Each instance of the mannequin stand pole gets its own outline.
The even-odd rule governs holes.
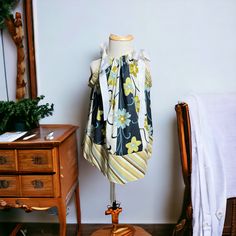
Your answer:
[[[112,205],[116,200],[115,184],[116,183],[110,182],[110,183],[110,201]]]

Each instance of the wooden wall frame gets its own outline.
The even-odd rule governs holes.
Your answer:
[[[28,79],[29,87],[29,97],[32,98],[36,98],[37,96],[37,84],[36,67],[35,52],[34,33],[33,14],[33,6],[32,1],[34,0],[23,0],[24,6],[24,12],[26,29],[27,47],[28,48],[27,53],[28,72],[29,80]]]

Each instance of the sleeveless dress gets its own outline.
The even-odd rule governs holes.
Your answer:
[[[124,184],[128,182],[137,180],[144,177],[147,169],[147,161],[151,156],[152,151],[153,133],[151,112],[150,89],[152,84],[147,57],[143,51],[138,54],[126,55],[119,58],[110,58],[104,49],[102,54],[101,63],[98,71],[92,74],[89,81],[89,85],[92,89],[90,99],[90,107],[87,127],[83,144],[83,154],[86,160],[96,167],[112,182],[120,184]]]

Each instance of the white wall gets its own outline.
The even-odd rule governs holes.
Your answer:
[[[148,172],[144,179],[122,186],[117,187],[118,200],[122,202],[123,212],[121,216],[121,222],[132,223],[172,223],[176,221],[180,213],[183,193],[183,187],[179,156],[174,105],[185,95],[192,91],[211,92],[225,92],[236,91],[236,0],[230,0],[123,0],[116,1],[102,0],[96,1],[88,0],[41,0],[35,2],[35,13],[36,41],[39,93],[46,96],[46,101],[55,103],[55,111],[53,116],[42,121],[46,123],[71,123],[80,125],[79,144],[86,124],[89,99],[89,89],[87,85],[89,74],[89,63],[99,56],[99,44],[107,40],[110,33],[134,35],[136,48],[145,48],[149,53],[152,60],[151,65],[153,81],[152,96],[152,103],[154,131],[154,146],[152,158],[149,162]],[[99,171],[88,164],[80,154],[80,179],[82,218],[82,223],[99,223],[110,222],[110,217],[103,214],[109,201],[109,184]],[[76,222],[72,203],[68,217],[68,222]],[[44,221],[55,220],[44,215],[40,216],[34,214],[35,220]]]

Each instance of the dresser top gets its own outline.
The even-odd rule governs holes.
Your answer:
[[[78,127],[73,125],[61,124],[46,124],[44,125],[40,125],[39,128],[34,129],[29,131],[22,137],[12,142],[0,142],[0,148],[4,149],[5,148],[51,148],[59,145],[67,138],[73,133],[77,130]],[[24,137],[28,136],[34,134],[36,135],[24,141]],[[47,137],[51,132],[53,138],[51,139],[47,139]]]

